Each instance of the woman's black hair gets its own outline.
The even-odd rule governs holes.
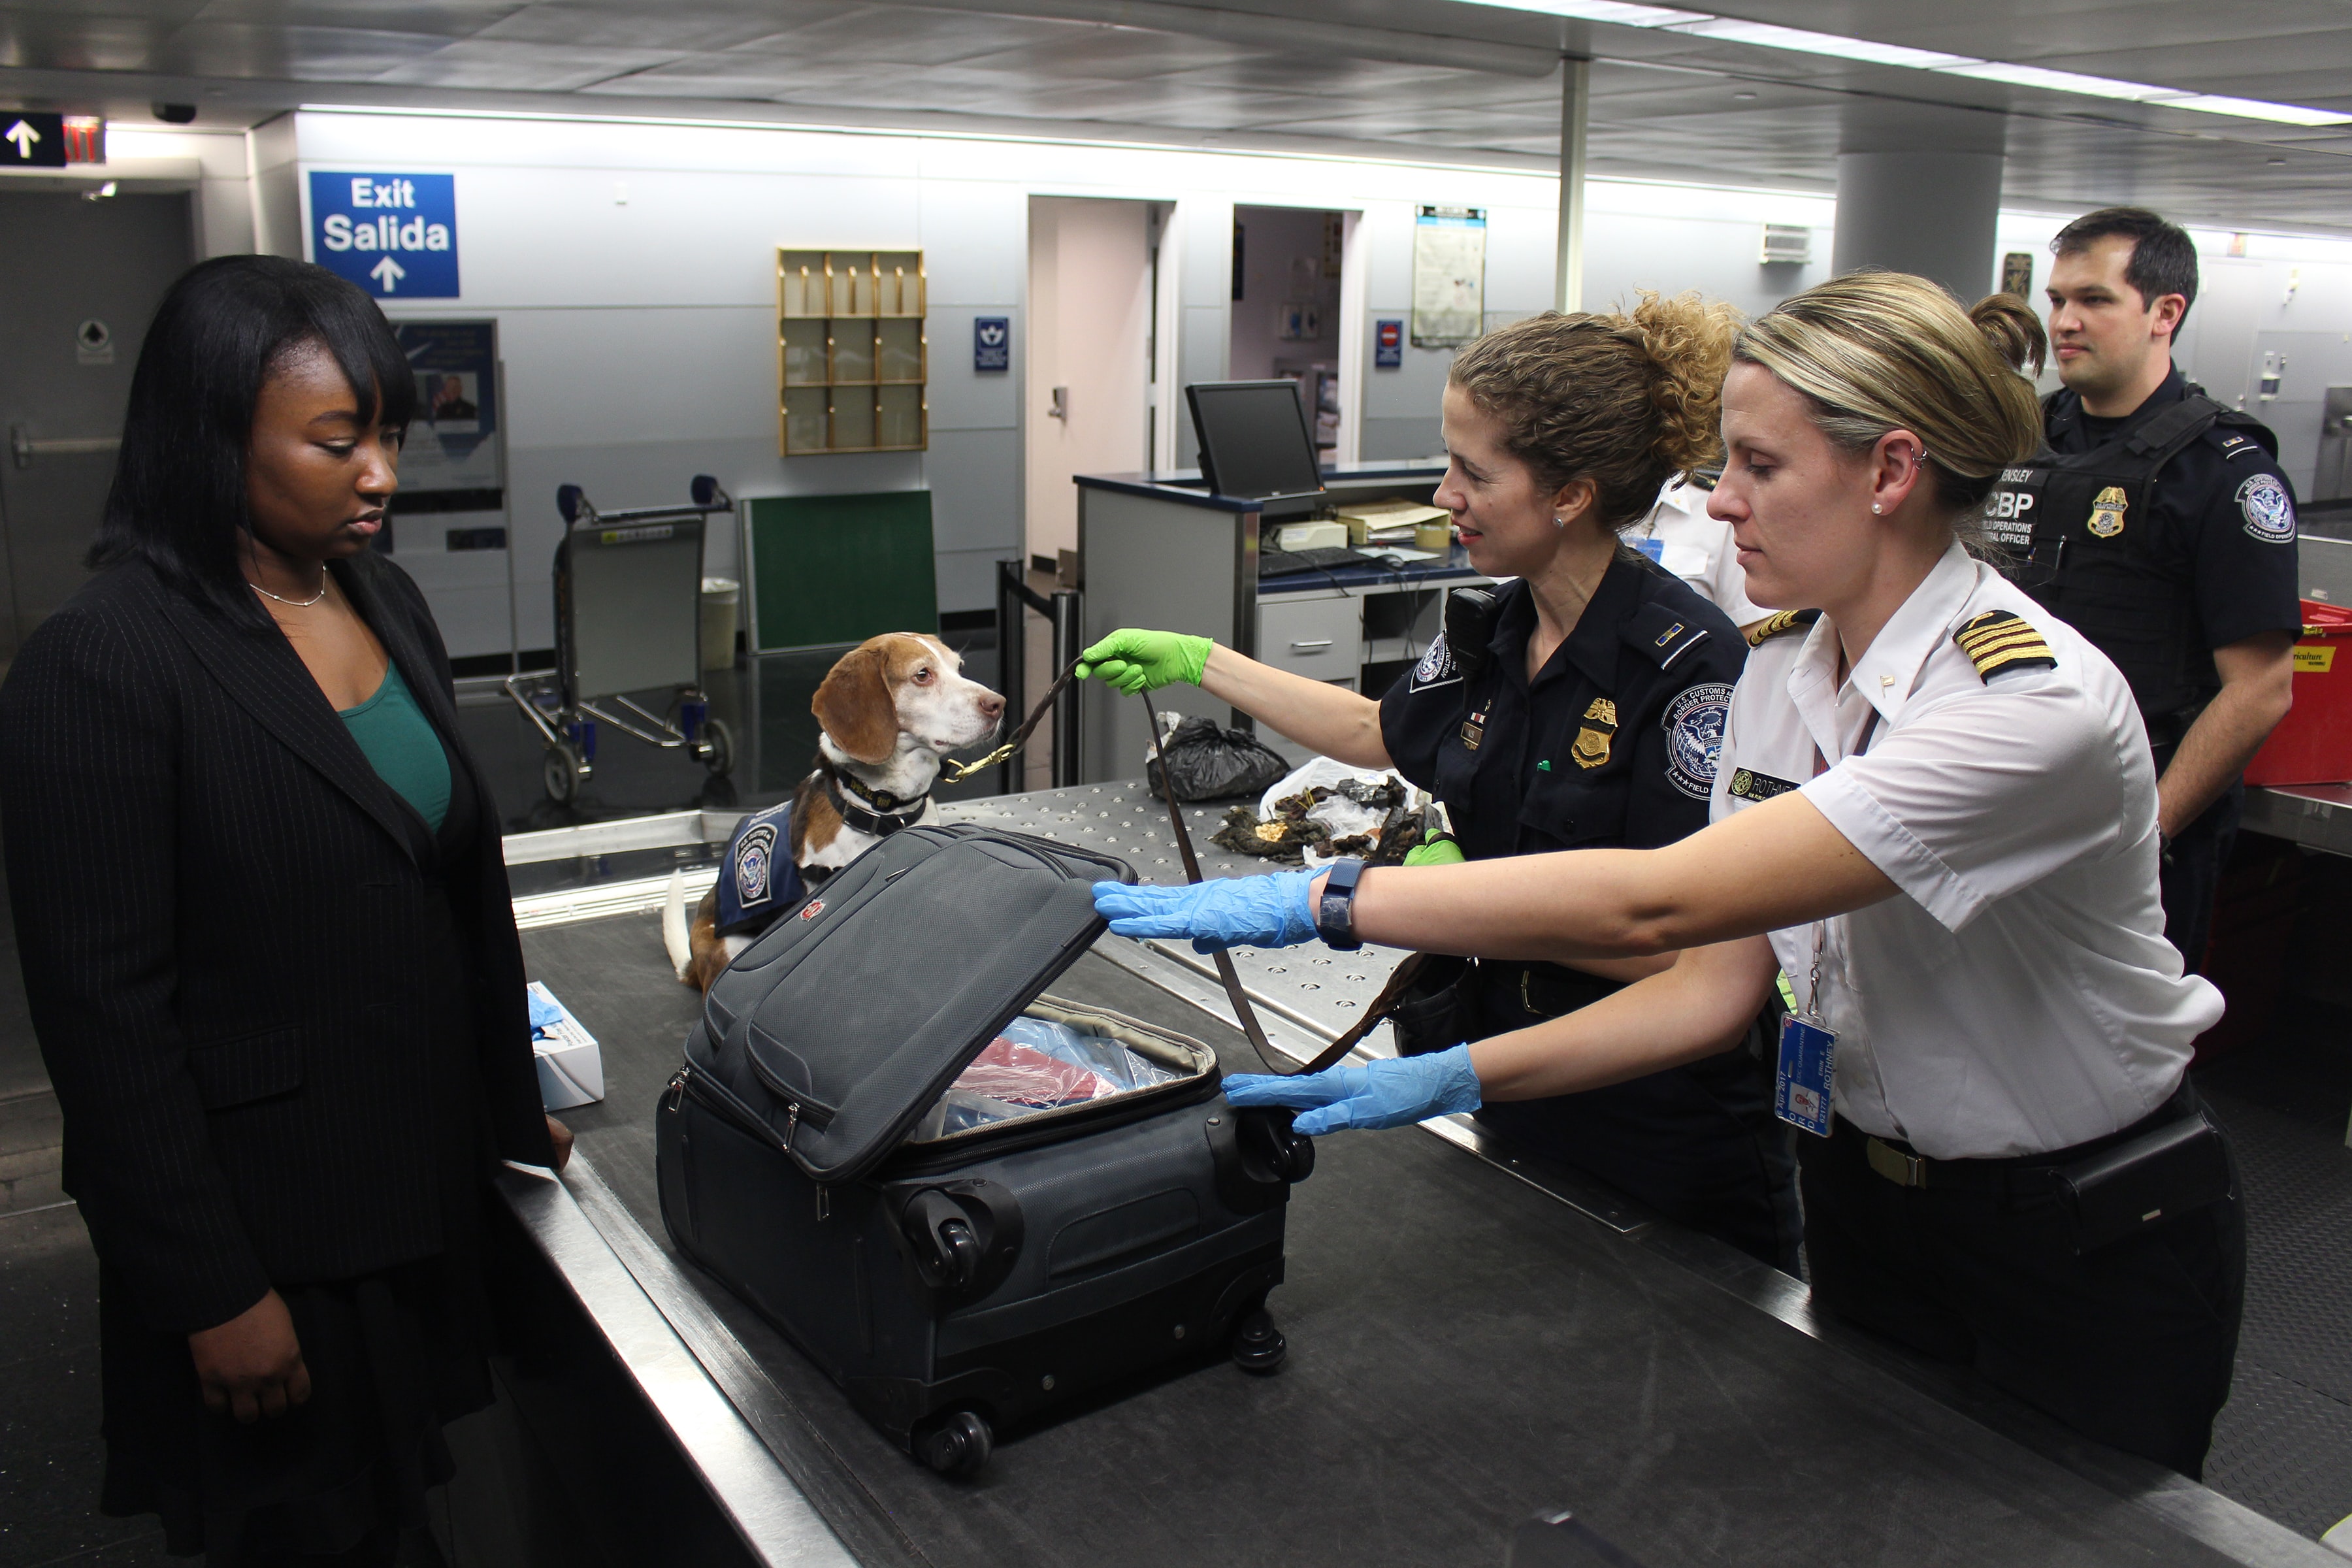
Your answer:
[[[142,558],[175,588],[257,630],[269,626],[239,566],[240,538],[248,529],[247,465],[255,408],[268,374],[291,353],[314,344],[332,356],[356,395],[360,424],[405,427],[415,413],[415,385],[408,363],[382,311],[358,287],[320,267],[274,256],[239,255],[201,262],[169,289],[146,333],[136,367],[112,485],[88,563],[93,571]]]

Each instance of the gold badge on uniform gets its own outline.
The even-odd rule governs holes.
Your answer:
[[[1605,698],[1595,699],[1588,709],[1571,748],[1571,757],[1580,768],[1591,769],[1605,765],[1609,760],[1612,741],[1617,727],[1617,712],[1613,701]]]
[[[2127,500],[2125,489],[2117,486],[2109,486],[2097,492],[2087,524],[2089,531],[2095,536],[2103,539],[2113,538],[2124,530]]]
[[[1460,729],[1459,737],[1466,751],[1475,752],[1479,747],[1483,738],[1483,723],[1486,711],[1482,710],[1465,719]]]

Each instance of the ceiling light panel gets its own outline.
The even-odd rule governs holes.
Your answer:
[[[1708,13],[1629,3],[1624,0],[1471,0],[1489,6],[1631,26],[1654,28],[1712,19]]]
[[[1721,41],[1932,72],[2039,89],[2305,127],[2352,125],[2352,114],[2117,79],[2035,66],[1996,61],[1703,13],[1608,0],[1469,0],[1473,4],[1675,33]]]
[[[1711,16],[1691,21],[1662,25],[1666,30],[1727,41],[1910,68],[1935,69],[1977,63],[1972,58],[1733,18]]]

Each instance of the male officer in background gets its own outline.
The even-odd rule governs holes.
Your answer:
[[[2242,796],[2242,772],[2291,704],[2292,649],[2300,626],[2294,503],[2268,428],[2193,389],[2172,362],[2172,344],[2198,289],[2198,260],[2188,235],[2151,211],[2119,206],[2079,217],[2053,240],[2050,332],[2063,389],[2044,401],[2045,450],[2029,466],[2008,472],[1986,508],[1991,531],[2016,554],[2011,574],[2035,598],[2072,623],[2116,662],[2134,690],[2157,757],[2167,936],[2194,973],[2204,957],[2221,866],[2234,837]]]

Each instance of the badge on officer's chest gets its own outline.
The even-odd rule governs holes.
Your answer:
[[[2100,490],[2095,499],[2087,524],[2088,530],[2094,536],[2103,539],[2111,539],[2120,533],[2125,526],[2127,500],[2126,492],[2120,486],[2108,486]]]
[[[1486,711],[1483,710],[1465,717],[1459,732],[1459,736],[1466,751],[1475,752],[1478,749],[1483,738],[1483,723]]]
[[[1592,702],[1586,711],[1571,749],[1571,757],[1580,768],[1591,769],[1604,765],[1609,760],[1612,742],[1617,727],[1617,712],[1612,700],[1599,698]]]

